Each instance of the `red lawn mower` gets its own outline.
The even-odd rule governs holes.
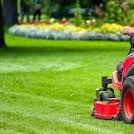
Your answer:
[[[94,105],[93,116],[100,119],[116,119],[125,121],[125,122],[130,124],[134,123],[134,37],[130,34],[127,33],[127,35],[131,35],[130,40],[131,47],[128,55],[125,60],[119,63],[116,68],[112,75],[112,79],[110,79],[107,77],[102,77],[102,87],[96,89],[96,97],[94,100]],[[120,98],[116,98],[114,93],[114,89],[118,89],[120,92]],[[112,84],[112,88],[108,86],[110,85],[108,84]]]

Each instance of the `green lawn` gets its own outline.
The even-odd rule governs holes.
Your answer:
[[[90,110],[92,109],[93,99],[95,95],[95,89],[100,86],[100,79],[102,75],[106,75],[111,76],[116,64],[125,57],[129,48],[129,44],[125,42],[91,41],[58,41],[38,40],[28,39],[6,35],[7,44],[10,47],[6,50],[0,50],[0,134],[71,134],[109,134],[132,134],[134,131],[134,126],[125,124],[125,123],[117,121],[98,120],[90,116]]]

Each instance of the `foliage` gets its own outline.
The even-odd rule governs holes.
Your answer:
[[[50,17],[60,18],[67,17],[72,17],[73,14],[71,14],[70,16],[69,11],[74,8],[74,4],[75,5],[76,11],[73,19],[71,19],[76,25],[80,25],[84,23],[83,18],[90,18],[93,16],[88,16],[88,11],[87,9],[93,9],[95,10],[95,8],[94,8],[95,4],[96,4],[94,0],[81,0],[83,1],[70,0],[64,1],[66,0],[42,0],[42,13],[43,13]],[[104,21],[107,22],[112,23],[116,22],[120,22],[126,24],[131,20],[134,18],[133,13],[134,12],[133,9],[134,3],[133,5],[133,0],[122,0],[127,2],[127,15],[123,13],[121,6],[122,8],[120,1],[123,1],[121,0],[106,0],[105,2],[104,0],[104,5],[105,17]],[[86,13],[85,13],[86,15],[87,16],[83,15],[85,17],[82,17],[80,10],[80,9],[84,9]],[[32,0],[25,0],[26,2],[29,1],[31,4],[32,7]],[[94,14],[95,11],[91,14],[95,15]],[[90,12],[91,10],[89,11]]]
[[[128,40],[128,37],[127,37],[121,34],[124,28],[122,25],[116,24],[104,24],[100,27],[99,28],[93,27],[86,27],[86,28],[78,26],[73,25],[68,23],[69,24],[52,23],[54,24],[45,24],[31,25],[27,25],[15,26],[9,29],[9,33],[13,35],[24,36],[24,37],[35,38],[57,40],[57,39],[62,40],[113,40],[117,41],[124,40]]]
[[[51,3],[51,0],[43,0],[42,3],[43,7],[42,5],[43,9],[43,13],[44,11],[49,17],[51,14],[51,9],[53,8],[50,7]]]
[[[122,25],[116,24],[112,23],[114,24],[110,24],[106,23],[107,24],[103,24],[100,28],[100,32],[109,33],[122,33],[124,28]]]
[[[77,25],[78,26],[82,24],[83,20],[83,18],[81,12],[81,8],[79,0],[77,0],[76,4],[75,5],[75,12],[73,20],[76,26]]]
[[[33,25],[29,24],[25,24],[18,26],[14,26],[13,28],[17,27],[21,29],[23,29],[23,28],[28,30],[32,29],[43,30],[41,31],[47,30],[58,31],[73,32],[83,32],[92,31],[106,33],[122,33],[124,26],[119,24],[113,23],[104,23],[102,26],[98,27],[85,27],[74,25],[69,23],[65,24],[63,24],[56,22],[57,23],[47,24],[39,24]]]
[[[115,0],[109,0],[106,4],[106,15],[105,20],[108,22],[113,22],[111,23],[115,22],[119,22],[123,21],[126,17],[123,13],[120,7],[119,1]]]

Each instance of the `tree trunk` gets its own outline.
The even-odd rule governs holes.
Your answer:
[[[6,47],[4,37],[4,23],[3,18],[2,7],[1,0],[0,1],[0,48],[5,48]]]
[[[7,26],[11,26],[17,23],[18,23],[18,19],[17,8],[17,0],[4,0],[3,4],[4,6],[4,15],[5,23]]]

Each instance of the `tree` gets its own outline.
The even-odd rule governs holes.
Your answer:
[[[45,12],[46,13],[51,16],[52,15],[54,17],[63,17],[67,16],[68,11],[73,8],[74,8],[77,1],[78,0],[42,0],[43,8],[43,9]],[[79,0],[79,2],[81,6],[81,8],[92,8],[93,6],[94,0]],[[70,17],[69,15],[68,17]]]
[[[104,0],[96,0],[94,1],[95,3],[96,15],[98,16],[101,21],[102,22],[105,16],[104,7],[104,3],[105,5]]]
[[[76,25],[78,26],[82,24],[83,17],[82,16],[81,12],[81,8],[79,0],[77,0],[76,4],[75,5],[76,10],[74,16],[74,20]]]
[[[126,0],[119,0],[120,6],[121,9],[123,13],[127,16],[128,15],[127,12],[127,6],[128,4]]]
[[[107,20],[109,22],[121,22],[121,23],[126,21],[127,23],[128,18],[128,14],[127,16],[128,8],[127,10],[128,6],[128,5],[126,1],[127,0],[115,0],[117,1],[113,0],[109,0],[106,4],[106,15],[105,20]]]
[[[6,47],[4,37],[4,25],[3,16],[2,7],[1,0],[0,1],[0,48],[5,48]]]
[[[17,0],[5,0],[3,1],[4,11],[4,17],[5,23],[7,26],[11,26],[17,23],[18,23],[18,19],[17,8]]]

